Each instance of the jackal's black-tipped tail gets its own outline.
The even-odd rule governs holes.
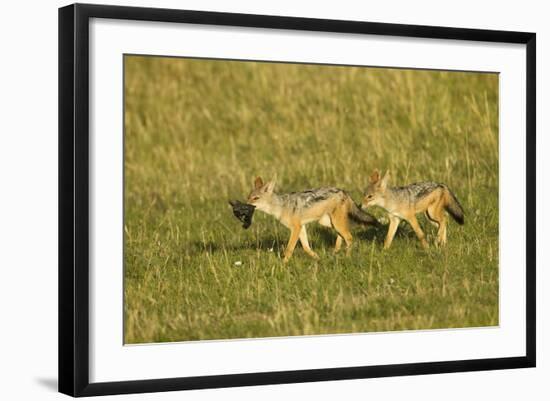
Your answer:
[[[368,213],[360,209],[355,203],[351,202],[351,205],[348,214],[351,220],[357,223],[365,225],[369,225],[377,227],[382,226],[379,222],[375,217]]]
[[[461,205],[456,197],[452,191],[448,188],[446,188],[447,195],[447,199],[444,206],[445,210],[449,213],[458,224],[463,225],[464,223],[464,211]]]

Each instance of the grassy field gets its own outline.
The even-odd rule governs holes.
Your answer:
[[[465,327],[498,325],[498,75],[488,74],[316,66],[126,56],[125,69],[125,342],[133,343]],[[403,222],[390,250],[381,250],[386,229],[354,227],[354,247],[351,257],[331,255],[335,232],[314,224],[307,226],[311,245],[322,259],[314,261],[298,246],[289,264],[283,264],[281,256],[290,232],[272,217],[256,212],[252,226],[245,231],[231,214],[228,199],[245,199],[257,174],[267,179],[278,174],[277,193],[325,186],[336,186],[346,189],[358,203],[373,168],[391,169],[395,186],[428,179],[446,183],[458,196],[467,214],[464,227],[450,221],[448,247],[423,251],[411,228]],[[436,230],[421,217],[420,222],[432,245]],[[372,209],[372,213],[383,218],[383,210]]]

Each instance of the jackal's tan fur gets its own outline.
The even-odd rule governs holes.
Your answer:
[[[335,228],[337,235],[334,251],[338,252],[344,240],[348,254],[352,244],[352,236],[349,230],[349,219],[365,224],[377,225],[378,223],[375,218],[359,209],[347,193],[340,189],[329,187],[308,190],[284,194],[278,194],[274,192],[275,181],[271,181],[265,184],[261,178],[257,177],[254,184],[254,188],[249,195],[247,202],[262,211],[275,217],[292,232],[284,254],[284,261],[288,262],[299,239],[306,253],[315,259],[319,258],[309,245],[306,229],[306,225],[311,222],[317,222],[323,226]]]
[[[390,175],[387,171],[382,179],[379,173],[376,169],[369,178],[369,182],[362,204],[363,208],[376,205],[382,207],[388,212],[390,223],[384,245],[386,249],[390,247],[400,221],[404,219],[409,223],[415,232],[424,248],[429,247],[424,234],[417,221],[416,214],[424,212],[429,221],[433,223],[438,229],[437,240],[437,245],[445,245],[447,240],[447,225],[446,210],[460,225],[464,224],[464,212],[456,197],[445,184],[429,182],[416,183],[401,187],[392,187],[388,186]]]

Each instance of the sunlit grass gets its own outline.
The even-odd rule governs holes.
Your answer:
[[[498,75],[488,74],[214,61],[130,56],[125,58],[125,340],[129,343],[480,326],[498,325]],[[232,215],[227,200],[245,198],[257,174],[267,179],[277,174],[280,192],[330,185],[344,188],[359,202],[369,174],[374,168],[391,169],[396,186],[429,179],[446,183],[457,194],[466,211],[466,226],[450,223],[448,248],[423,251],[409,226],[402,224],[390,251],[381,251],[385,230],[355,228],[352,256],[331,255],[335,234],[314,224],[308,228],[313,249],[322,257],[318,263],[306,256],[299,246],[288,266],[279,258],[290,233],[272,217],[256,212],[251,228],[244,231]],[[420,220],[433,244],[434,228]],[[371,212],[382,218],[384,212],[376,209]]]

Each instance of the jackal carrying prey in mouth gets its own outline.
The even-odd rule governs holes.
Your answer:
[[[275,181],[271,181],[265,184],[261,178],[257,177],[254,184],[254,188],[248,196],[247,203],[254,205],[256,209],[273,216],[277,219],[291,231],[291,235],[284,253],[284,262],[288,262],[299,239],[306,253],[315,259],[319,258],[309,245],[306,229],[308,223],[317,221],[321,225],[334,228],[338,233],[335,245],[334,252],[338,252],[344,240],[348,254],[352,244],[352,236],[349,230],[349,223],[350,219],[365,225],[378,225],[378,221],[374,217],[358,208],[349,195],[340,189],[331,187],[320,188],[284,194],[278,194],[274,192]]]
[[[416,214],[424,212],[429,221],[438,227],[437,244],[444,245],[447,239],[446,218],[444,210],[448,212],[458,224],[464,225],[464,211],[457,198],[445,184],[432,182],[415,183],[400,187],[389,187],[388,184],[390,175],[388,170],[382,179],[376,169],[369,178],[369,182],[362,204],[363,208],[377,205],[388,211],[390,223],[384,246],[386,250],[391,244],[401,219],[408,221],[418,237],[423,247],[427,248],[428,244],[416,218]]]

